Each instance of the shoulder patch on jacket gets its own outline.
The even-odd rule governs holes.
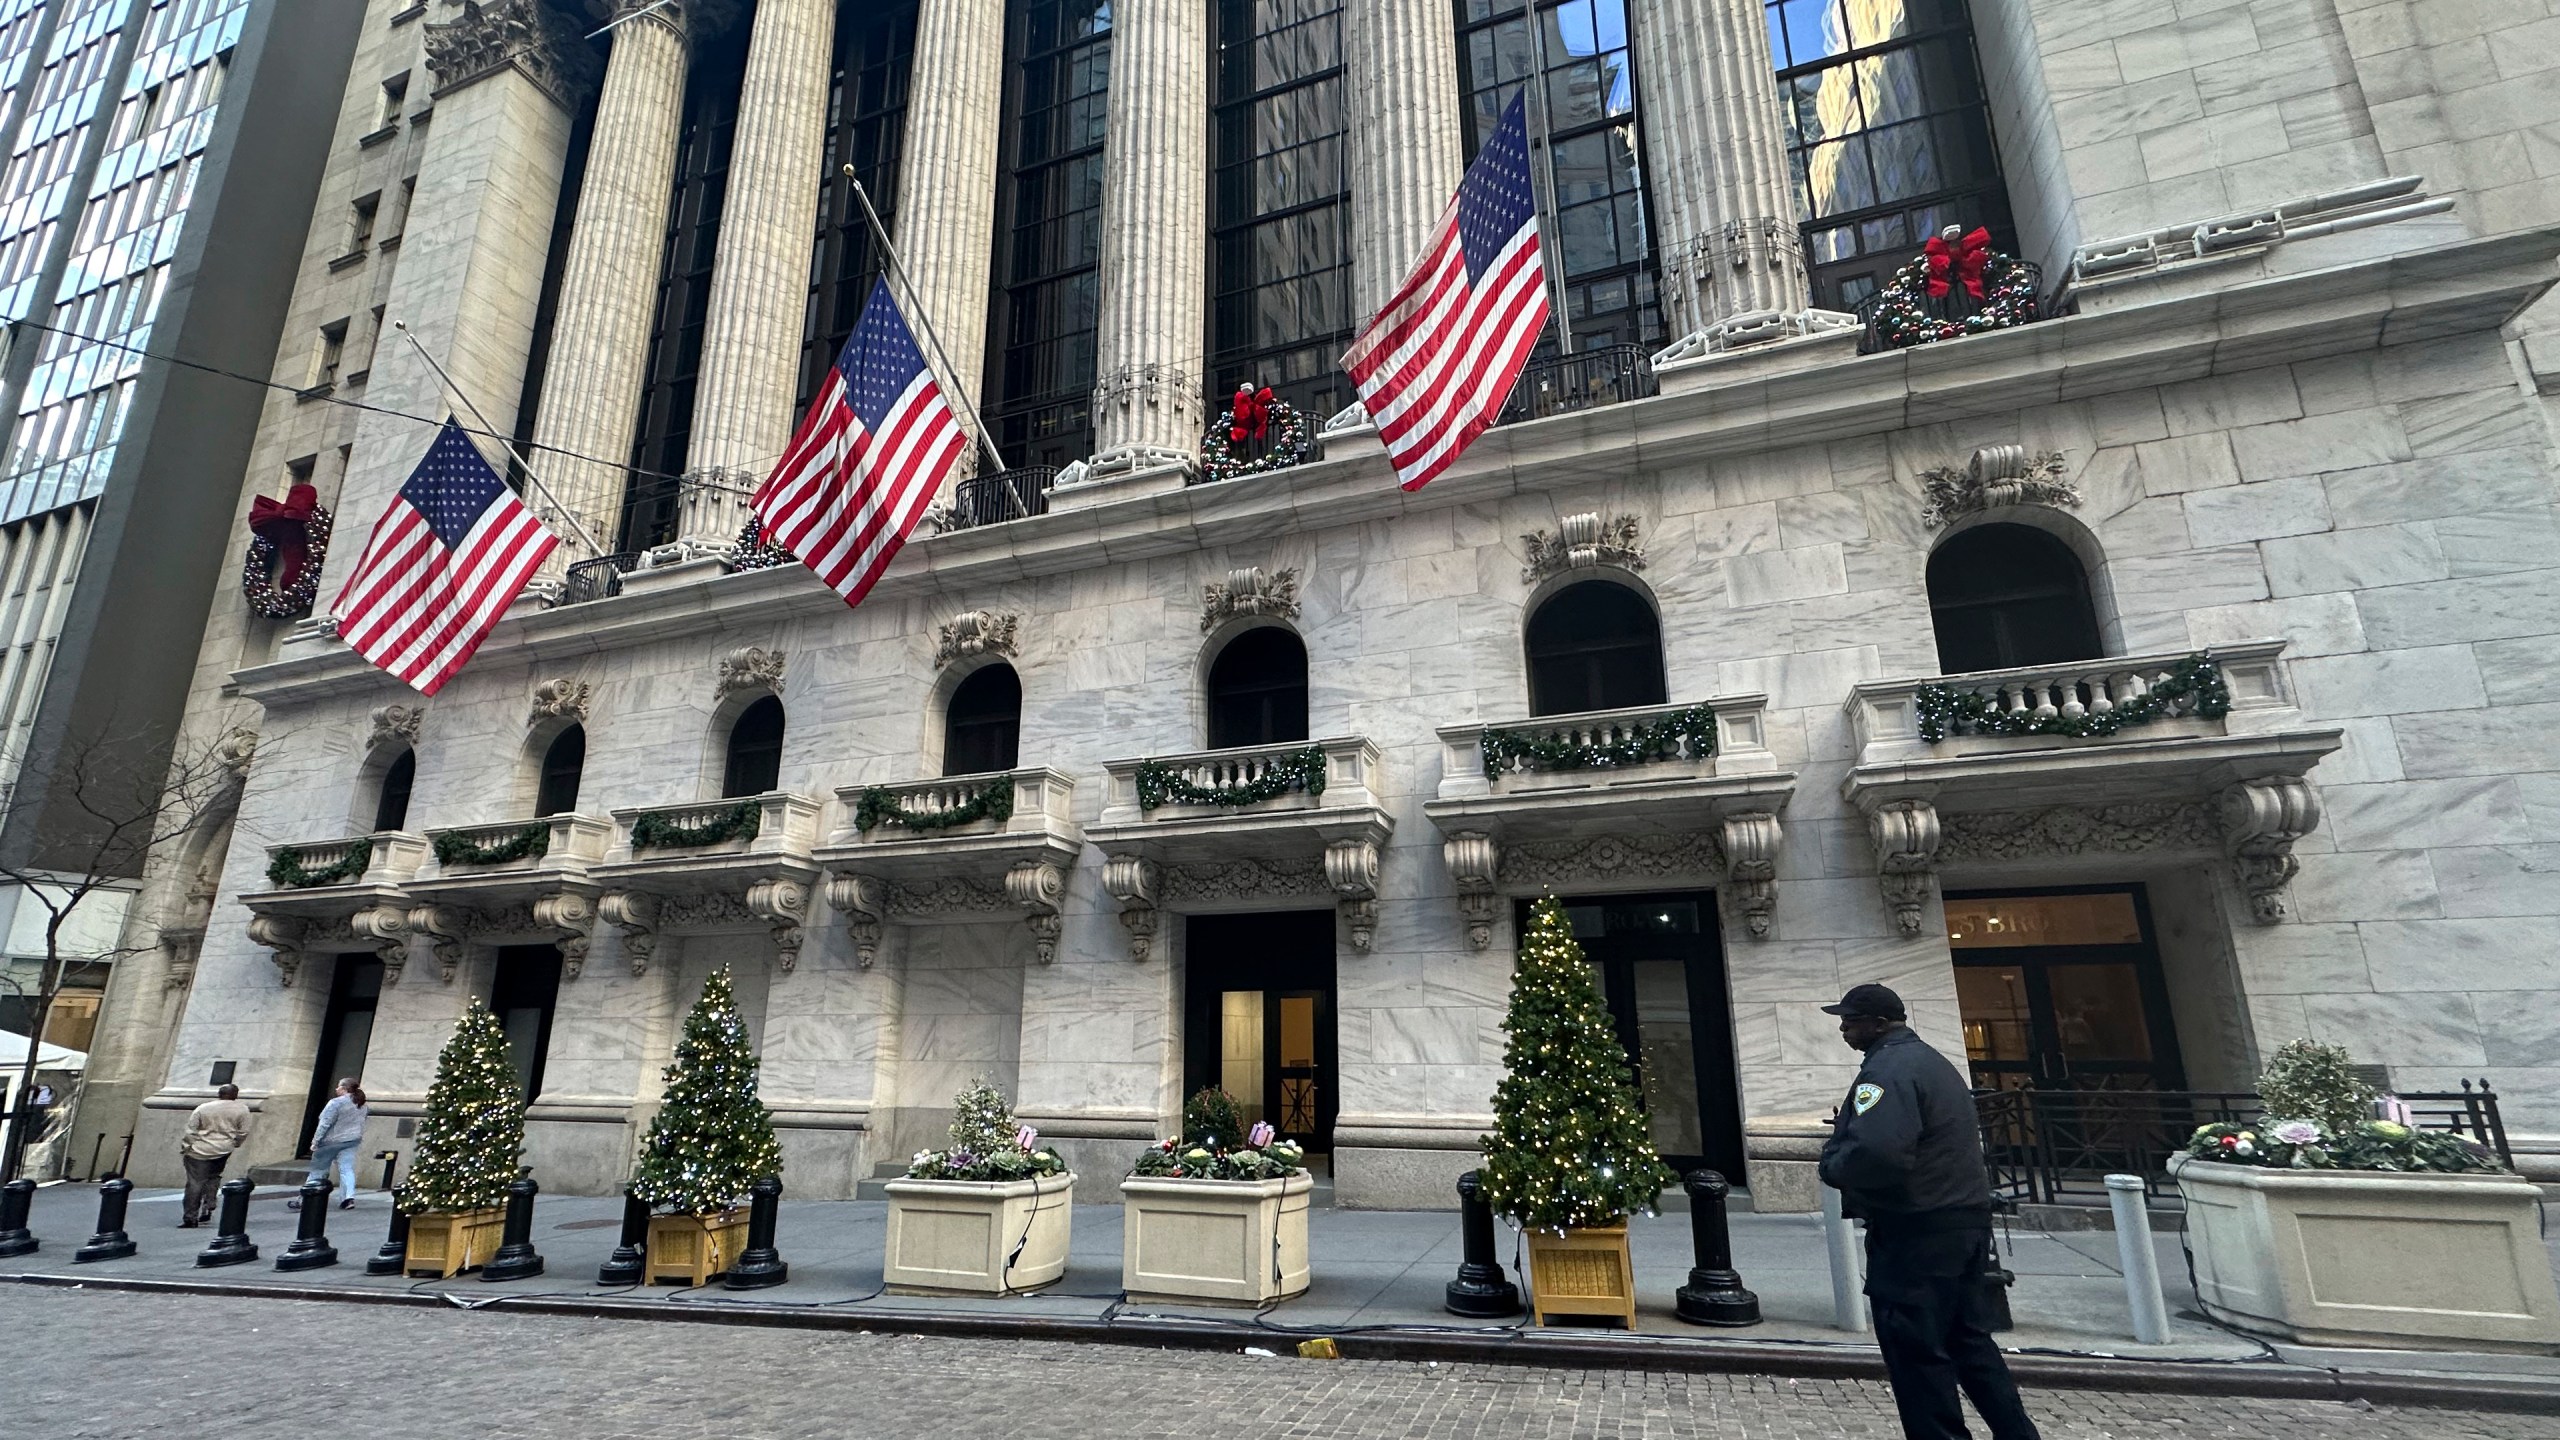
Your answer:
[[[1884,1092],[1882,1086],[1872,1083],[1862,1083],[1856,1086],[1852,1097],[1854,1112],[1862,1116],[1875,1106],[1883,1096]]]

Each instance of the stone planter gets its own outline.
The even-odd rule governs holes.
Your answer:
[[[501,1206],[463,1211],[434,1211],[412,1216],[405,1255],[405,1275],[448,1278],[463,1271],[478,1268],[495,1255],[502,1242],[504,1211]]]
[[[645,1283],[678,1283],[697,1287],[726,1272],[745,1246],[749,1212],[735,1207],[706,1217],[683,1214],[651,1216],[647,1238]]]
[[[886,1235],[885,1284],[899,1293],[1021,1293],[1045,1287],[1061,1278],[1068,1259],[1073,1173],[1002,1182],[902,1179],[888,1182],[889,1206]]]
[[[1546,1325],[1551,1314],[1594,1315],[1617,1318],[1632,1331],[1635,1319],[1634,1285],[1627,1225],[1576,1227],[1562,1232],[1527,1230],[1533,1316],[1536,1323]]]
[[[2208,1314],[2237,1328],[2308,1344],[2551,1353],[2560,1350],[2560,1294],[2537,1226],[2539,1191],[2521,1176],[2267,1169],[2177,1157],[2168,1163],[2186,1203],[2198,1294]]]
[[[1120,1184],[1124,1205],[1124,1289],[1132,1299],[1186,1299],[1257,1305],[1299,1294],[1309,1285],[1308,1218],[1313,1180],[1302,1172],[1269,1181],[1225,1181],[1131,1175]]]

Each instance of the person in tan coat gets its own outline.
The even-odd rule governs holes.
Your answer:
[[[191,1114],[181,1142],[181,1156],[187,1178],[179,1228],[194,1228],[211,1218],[227,1160],[244,1144],[253,1114],[239,1099],[236,1084],[219,1087],[218,1098],[200,1105]]]

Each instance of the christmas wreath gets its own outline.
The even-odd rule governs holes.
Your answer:
[[[1923,253],[1901,268],[1875,298],[1869,320],[1877,338],[1888,348],[1902,348],[2017,326],[2038,319],[2037,271],[2022,259],[1991,249],[1989,231],[1979,227],[1965,233],[1952,227],[1928,241]],[[1969,314],[1951,317],[1940,313],[1959,289],[1972,304]]]
[[[760,517],[750,514],[732,547],[728,563],[732,572],[759,570],[794,563],[797,558],[786,547],[767,538]]]
[[[316,489],[309,484],[295,484],[282,502],[261,495],[254,500],[248,520],[251,537],[244,558],[241,584],[252,611],[265,618],[279,620],[297,619],[309,614],[315,602],[333,526],[332,512],[317,503]]]
[[[1294,407],[1273,397],[1271,389],[1240,385],[1230,406],[1203,438],[1202,453],[1203,482],[1218,482],[1290,468],[1304,461],[1312,450],[1312,421]],[[1259,453],[1248,457],[1240,451],[1259,445]]]

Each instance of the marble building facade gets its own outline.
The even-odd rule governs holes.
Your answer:
[[[1673,1148],[1734,1168],[1782,1203],[1788,1125],[1834,1100],[1852,1068],[1818,1005],[1867,979],[1895,985],[1932,1041],[1974,1044],[1982,1076],[2074,1060],[2163,1089],[2244,1090],[2265,1051],[2303,1033],[2346,1043],[2405,1090],[2491,1079],[2529,1161],[2560,1139],[2560,516],[2549,392],[2560,379],[2534,311],[2560,270],[2560,187],[2537,178],[2544,6],[2252,0],[2195,14],[2034,0],[1764,8],[1757,0],[1534,6],[1556,39],[1555,200],[1597,205],[1566,160],[1577,64],[1597,65],[1595,136],[1641,128],[1645,247],[1618,270],[1566,267],[1577,322],[1648,350],[1658,393],[1501,424],[1425,491],[1401,493],[1359,412],[1329,403],[1317,455],[1278,473],[1199,484],[1198,436],[1226,388],[1219,76],[1245,6],[1132,0],[1110,7],[1108,64],[1039,28],[1061,5],[923,0],[886,50],[851,46],[877,12],[815,0],[598,6],[608,32],[536,0],[370,14],[342,140],[395,46],[414,57],[404,254],[372,284],[492,430],[527,438],[546,513],[636,557],[616,588],[573,576],[526,597],[454,683],[425,701],[356,660],[320,622],[268,627],[217,594],[189,726],[257,736],[227,828],[163,866],[137,906],[183,1009],[134,1108],[136,1178],[173,1173],[176,1129],[221,1072],[262,1108],[254,1158],[289,1157],[314,1079],[359,1052],[383,1147],[398,1148],[455,1014],[476,995],[509,1014],[536,1086],[527,1156],[550,1190],[606,1192],[624,1175],[686,1003],[725,964],[754,1023],[795,1196],[836,1196],[932,1137],[958,1084],[987,1073],[1074,1159],[1096,1201],[1204,1079],[1307,1100],[1344,1205],[1442,1205],[1488,1121],[1519,902],[1551,890],[1584,911],[1639,1058],[1695,1080]],[[958,388],[1032,461],[1044,436],[1074,450],[1029,515],[986,523],[957,504],[852,612],[798,566],[737,567],[738,488],[788,435],[847,225],[837,165],[867,166]],[[1936,34],[1968,60],[1992,179],[1945,204],[1989,207],[2068,314],[1907,352],[1859,353],[1857,246],[1823,223],[1843,158],[1814,133],[1864,78],[1887,94],[1901,32]],[[1503,5],[1377,0],[1267,8],[1326,29],[1341,178],[1343,314],[1361,315],[1427,234],[1503,73]],[[1079,313],[1026,300],[1023,92],[1036,49],[1091,132],[1092,254],[1060,272],[1091,306],[1065,409],[1008,367]],[[384,342],[327,490],[345,536],[371,526],[454,400],[413,348]],[[1953,667],[1967,607],[2040,563],[2077,574],[2088,638],[2052,662]],[[705,287],[684,466],[615,463],[650,444],[683,269]],[[2107,736],[1925,734],[1947,694],[2017,709],[2161,711]],[[963,767],[962,695],[1003,666],[1020,696],[1002,766]],[[2119,905],[2074,952],[2003,957],[1987,928]],[[903,99],[893,152],[847,153],[861,87],[888,52]],[[1687,725],[1645,764],[1558,769],[1540,750]],[[241,498],[273,492],[315,418],[279,400]],[[698,136],[725,127],[717,246],[696,256]],[[1299,690],[1236,691],[1224,656],[1300,653]],[[678,467],[691,479],[647,530],[630,497]],[[2179,699],[2194,655],[2216,662],[2228,709]],[[696,124],[713,54],[736,76],[719,128]],[[1269,779],[1267,799],[1186,805],[1183,788]],[[315,239],[301,309],[350,283]],[[2102,960],[2128,966],[2076,1003],[2062,993]],[[1568,612],[1609,633],[1537,638]]]

